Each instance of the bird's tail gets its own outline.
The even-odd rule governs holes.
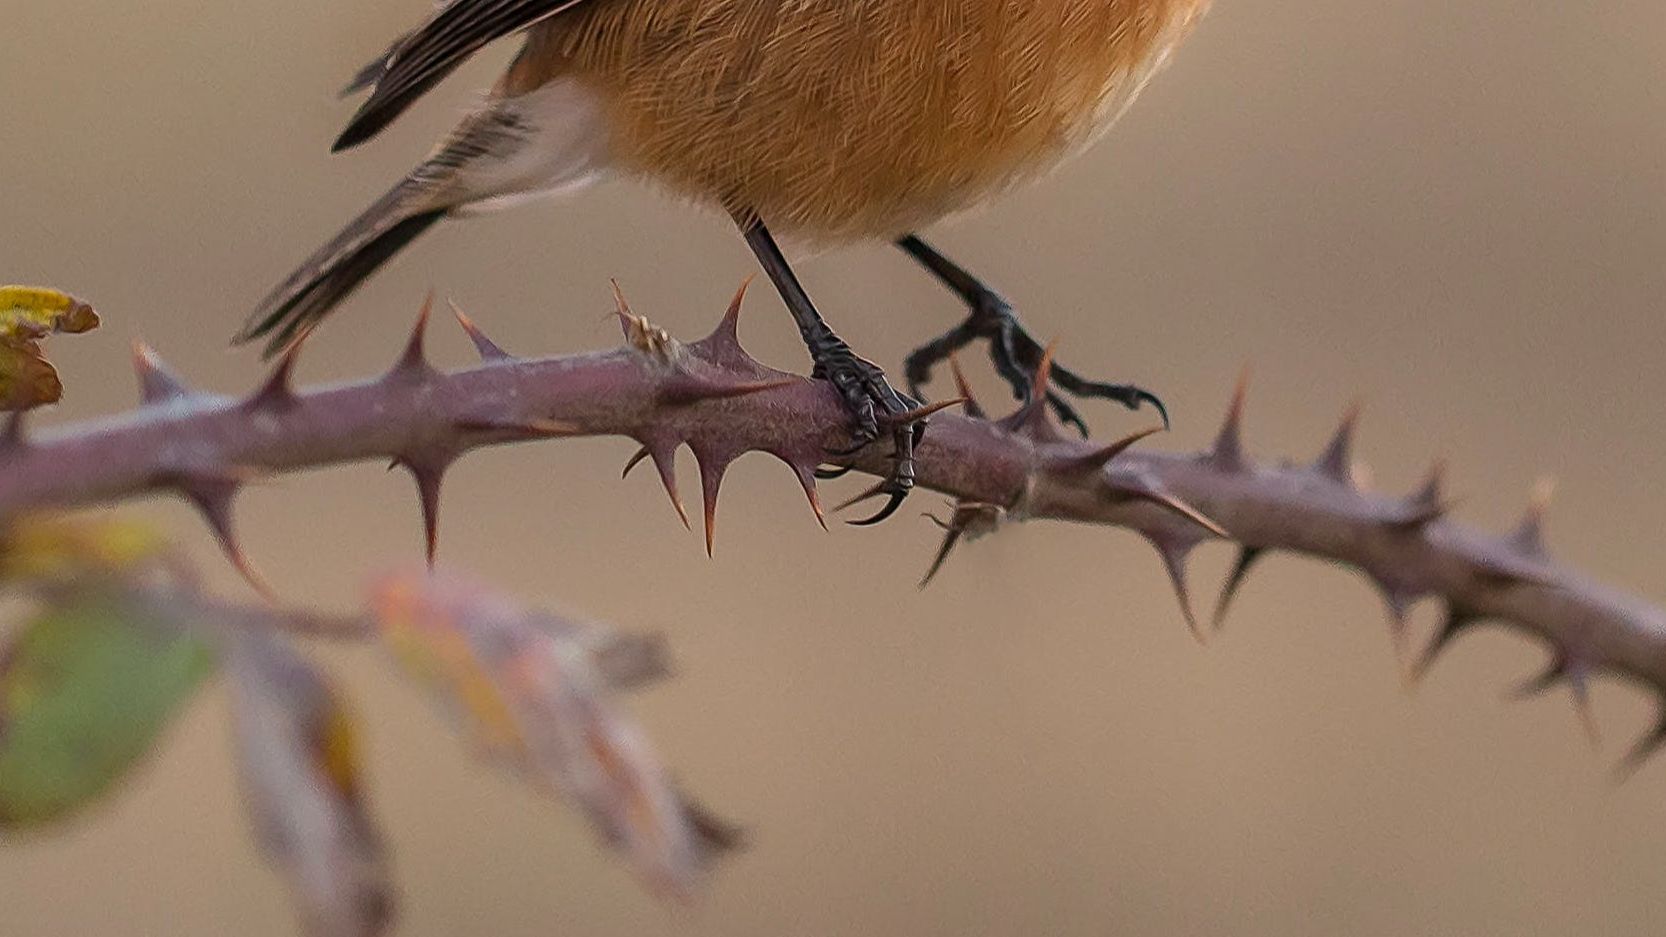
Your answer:
[[[288,345],[297,334],[325,316],[375,270],[448,213],[446,209],[414,198],[407,181],[384,195],[311,256],[262,300],[233,341],[239,345],[264,337],[268,341],[263,355],[270,357]]]

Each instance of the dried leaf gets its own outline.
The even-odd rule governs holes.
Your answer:
[[[356,724],[335,687],[312,664],[264,628],[253,627],[226,632],[225,661],[233,702],[238,752],[249,811],[261,849],[289,882],[305,932],[312,937],[362,937],[384,933],[392,919],[393,900],[381,838],[369,816],[360,786]]]
[[[597,642],[586,638],[594,629],[528,610],[472,582],[422,573],[385,578],[374,591],[374,612],[386,641],[407,670],[437,691],[443,705],[459,718],[485,756],[512,766],[536,786],[557,793],[584,810],[605,841],[623,852],[641,877],[655,890],[681,898],[691,895],[706,857],[730,844],[721,824],[708,823],[672,786],[637,726],[613,707],[607,697],[608,680],[598,667]]]
[[[112,586],[84,587],[45,608],[0,651],[0,829],[31,826],[62,818],[108,791],[153,744],[170,719],[213,667],[209,647],[163,607]]]
[[[62,394],[62,385],[55,368],[44,358],[39,342],[52,333],[81,333],[97,327],[100,319],[89,305],[61,292],[49,289],[17,286],[0,286],[0,411],[27,409],[58,401]]]

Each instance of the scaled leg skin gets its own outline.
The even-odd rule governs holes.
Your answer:
[[[1031,378],[1045,350],[1020,324],[1015,310],[1001,295],[914,234],[899,238],[896,244],[961,298],[969,310],[967,318],[959,325],[912,352],[906,360],[905,373],[911,394],[922,398],[921,385],[928,382],[933,368],[955,351],[979,339],[987,340],[993,365],[1021,401],[1030,398]],[[1107,398],[1135,410],[1149,402],[1158,412],[1166,428],[1170,423],[1164,404],[1151,393],[1135,385],[1106,383],[1086,379],[1054,362],[1047,399],[1060,420],[1075,427],[1085,438],[1089,430],[1077,411],[1058,391],[1062,390],[1081,398]]]
[[[798,326],[813,363],[812,377],[828,380],[839,391],[852,420],[850,449],[829,454],[847,457],[877,439],[882,431],[891,433],[895,449],[893,471],[869,494],[888,496],[888,502],[872,517],[851,523],[862,525],[878,523],[893,514],[915,485],[914,449],[925,429],[925,420],[915,413],[920,404],[892,388],[880,367],[855,354],[827,325],[804,290],[769,231],[761,221],[736,214],[745,239],[774,284]]]

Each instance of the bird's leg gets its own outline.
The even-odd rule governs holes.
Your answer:
[[[914,234],[897,239],[896,244],[961,298],[970,311],[962,323],[912,352],[906,360],[905,372],[911,395],[923,398],[920,386],[929,381],[933,368],[955,351],[979,339],[987,340],[992,363],[1020,401],[1029,399],[1032,377],[1045,349],[1022,326],[1014,309],[1004,297]],[[1086,424],[1061,391],[1083,398],[1105,398],[1135,410],[1147,402],[1156,408],[1166,427],[1169,421],[1165,406],[1155,395],[1135,385],[1106,383],[1087,379],[1055,362],[1051,368],[1051,386],[1047,392],[1048,402],[1061,421],[1076,427],[1083,436],[1089,435]]]
[[[880,367],[859,356],[828,326],[803,288],[771,234],[760,220],[737,214],[742,233],[794,318],[813,362],[812,377],[829,381],[838,391],[852,419],[850,448],[830,453],[835,456],[850,456],[878,438],[882,430],[891,434],[894,446],[894,465],[888,476],[868,494],[888,496],[888,502],[872,517],[852,523],[873,525],[891,516],[915,485],[914,449],[925,429],[925,419],[914,413],[920,404],[892,388]]]

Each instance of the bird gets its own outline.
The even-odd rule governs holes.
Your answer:
[[[580,189],[610,175],[631,178],[728,215],[779,293],[810,352],[812,376],[832,383],[850,415],[850,447],[830,453],[845,458],[889,434],[893,469],[873,493],[889,497],[870,524],[889,516],[914,487],[913,451],[924,428],[923,385],[947,355],[980,339],[1016,396],[1026,400],[1043,350],[1002,295],[924,240],[918,231],[1038,178],[1093,143],[1118,120],[1208,9],[1209,0],[441,0],[421,22],[358,72],[342,94],[369,92],[331,149],[339,153],[373,138],[468,58],[496,41],[519,36],[521,47],[488,93],[427,156],[261,300],[234,341],[265,339],[271,357],[312,327],[401,249],[437,224]],[[783,242],[815,251],[866,241],[892,242],[961,298],[966,320],[906,357],[907,394],[894,388],[883,369],[855,352],[825,320],[790,265]],[[1086,434],[1086,424],[1059,392],[1109,399],[1134,409],[1149,403],[1169,422],[1160,399],[1137,385],[1096,382],[1055,364],[1045,404]]]

